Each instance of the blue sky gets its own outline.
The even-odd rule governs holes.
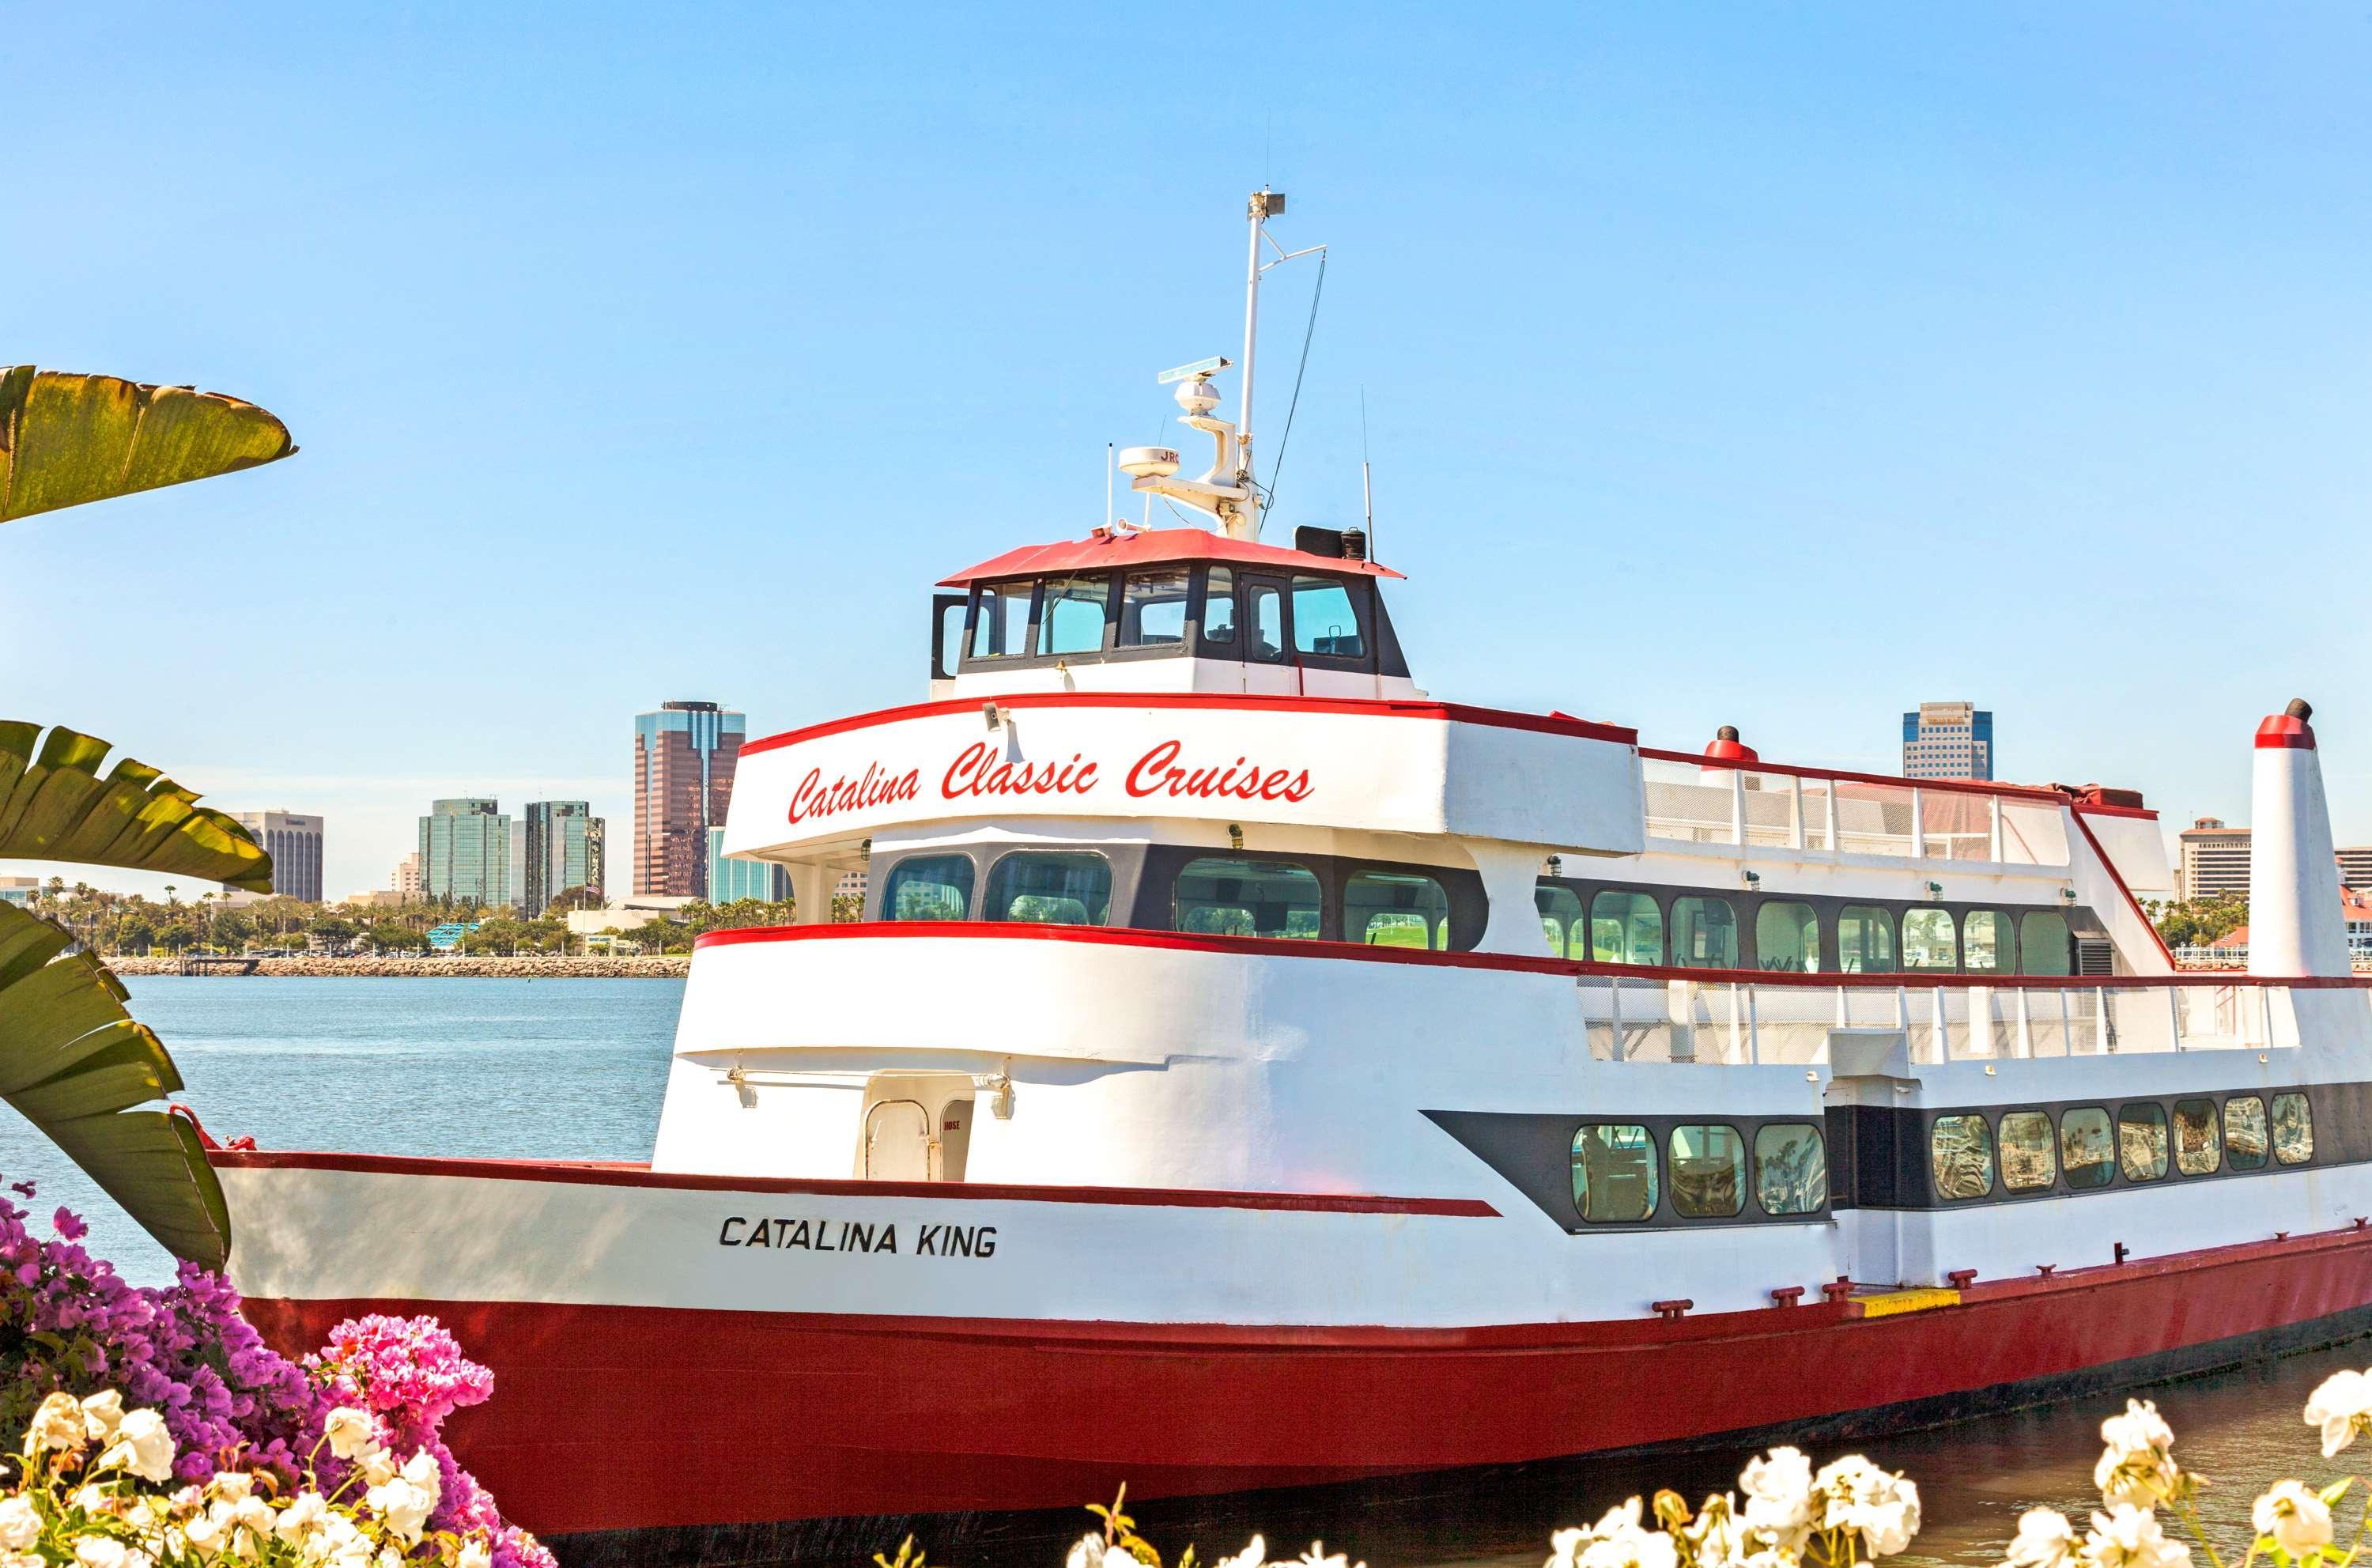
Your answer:
[[[23,7],[0,27],[0,89],[13,124],[0,358],[233,391],[283,414],[305,450],[277,468],[0,528],[0,711],[91,729],[235,808],[326,812],[330,891],[381,885],[432,795],[590,796],[623,841],[633,713],[671,697],[725,700],[762,732],[921,695],[930,581],[1016,544],[1082,534],[1100,515],[1104,445],[1169,438],[1159,368],[1238,346],[1243,194],[1267,178],[1292,196],[1279,238],[1333,250],[1274,527],[1355,517],[1365,389],[1381,554],[1412,576],[1393,602],[1420,680],[1440,694],[1635,724],[1651,743],[1693,747],[1730,721],[1771,759],[1889,768],[1905,706],[1967,696],[1994,709],[2006,776],[2135,784],[2168,816],[2247,818],[2248,733],[2292,694],[2314,699],[2342,842],[2372,839],[2372,668],[2363,620],[2368,567],[2372,22],[2359,7],[2056,6],[1079,7],[413,6]],[[1283,272],[1267,296],[1262,424],[1277,431],[1314,274]]]

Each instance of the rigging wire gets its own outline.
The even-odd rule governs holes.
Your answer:
[[[1263,510],[1273,510],[1275,488],[1289,439],[1313,337],[1315,321],[1322,294],[1328,254],[1322,248],[1320,252],[1320,263],[1293,394],[1289,402],[1287,418],[1279,440],[1277,454],[1272,468],[1270,480],[1265,489]]]

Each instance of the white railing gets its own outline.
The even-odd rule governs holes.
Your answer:
[[[2070,863],[2063,802],[2039,792],[1955,782],[1913,783],[1847,774],[1818,774],[1738,765],[1662,752],[1642,752],[1646,835],[1653,839],[1935,860],[2061,866]]]

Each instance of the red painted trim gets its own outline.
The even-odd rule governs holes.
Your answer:
[[[2303,719],[2287,714],[2274,714],[2262,720],[2254,736],[2255,749],[2316,749],[2316,739],[2310,726]]]
[[[2072,818],[2103,872],[2122,893],[2129,909],[2148,934],[2171,970],[2175,964],[2174,957],[2161,935],[2117,870],[2087,823],[2079,813]]]
[[[2069,797],[2062,792],[2036,787],[1956,779],[1918,779],[1751,761],[1737,761],[1710,752],[1692,753],[1642,747],[1639,753],[1643,758],[1704,767],[1739,769],[1800,778],[1965,794],[2010,798],[2057,807],[2070,804]]]
[[[2159,814],[2155,808],[2134,807],[2081,802],[2070,802],[2071,807],[2076,813],[2084,815],[2151,820],[2157,820]]]
[[[1029,692],[912,704],[832,720],[745,742],[739,750],[745,756],[864,728],[951,714],[976,714],[992,701],[1001,709],[1213,709],[1415,719],[1472,724],[1635,746],[1638,735],[1634,729],[1576,719],[1436,702],[1226,693],[1099,692]]]
[[[1329,941],[1227,936],[1128,928],[977,922],[881,922],[736,928],[707,933],[695,939],[695,949],[781,942],[864,939],[1003,939],[1161,949],[1258,958],[1292,958],[1496,970],[1519,973],[1817,988],[1891,989],[1963,988],[2059,990],[2122,990],[2168,986],[2196,988],[2236,985],[2305,989],[2372,988],[2372,975],[2273,977],[2225,971],[2195,971],[2129,976],[1983,976],[1962,971],[1906,970],[1888,973],[1835,973],[1622,965],[1510,954],[1433,951]]]
[[[208,1151],[209,1162],[217,1168],[333,1170],[368,1174],[540,1182],[622,1188],[945,1201],[997,1201],[1137,1207],[1192,1208],[1497,1218],[1501,1212],[1482,1200],[1203,1190],[739,1177],[652,1171],[647,1167],[606,1163],[469,1157],[428,1157],[308,1151]]]
[[[1149,565],[1205,562],[1275,571],[1401,579],[1404,575],[1371,561],[1319,556],[1295,549],[1232,539],[1192,528],[1123,531],[1099,528],[1087,539],[1019,547],[940,580],[939,587],[960,587],[989,580],[1039,577],[1070,572],[1106,572]]]

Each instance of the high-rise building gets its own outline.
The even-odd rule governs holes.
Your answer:
[[[741,899],[756,899],[777,903],[791,897],[788,869],[771,862],[727,854],[723,850],[724,828],[720,826],[708,829],[706,874],[709,903],[722,904]]]
[[[1993,714],[1966,703],[1922,703],[1918,709],[1902,714],[1902,773],[1909,778],[1992,779],[1994,775]]]
[[[2251,837],[2250,828],[2228,828],[2218,819],[2203,817],[2179,834],[2178,897],[2185,901],[2211,901],[2229,896],[2248,897],[2250,888]]]
[[[323,818],[316,816],[294,814],[285,811],[236,812],[235,818],[273,858],[272,893],[314,902],[321,902],[323,890]]]
[[[418,900],[424,897],[424,872],[422,853],[414,851],[399,861],[390,875],[389,889],[399,896],[398,901]]]
[[[2343,887],[2360,891],[2372,891],[2372,846],[2340,847],[2335,854]]]
[[[585,886],[606,900],[606,819],[593,818],[588,819],[587,833],[587,878]]]
[[[42,887],[41,879],[36,877],[7,876],[0,877],[0,901],[22,907],[28,906],[37,899]]]
[[[707,898],[708,829],[723,826],[746,723],[744,714],[706,702],[667,702],[660,710],[637,715],[634,746],[634,832],[632,893]]]
[[[583,801],[539,801],[526,804],[521,821],[512,835],[513,898],[521,917],[539,918],[551,900],[572,889],[589,889],[598,895],[601,890],[599,862],[599,821],[590,816],[589,804]]]
[[[510,883],[512,821],[492,798],[462,798],[433,801],[431,814],[419,819],[423,892],[426,899],[470,902],[488,909],[512,902]]]

